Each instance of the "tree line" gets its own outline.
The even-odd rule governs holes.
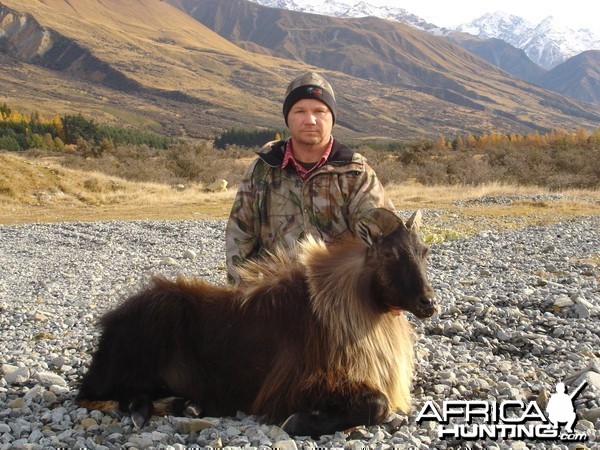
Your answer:
[[[506,134],[494,132],[477,136],[473,135],[459,136],[455,137],[452,141],[448,141],[445,137],[440,136],[436,143],[436,148],[452,148],[453,150],[468,149],[486,149],[492,147],[504,146],[509,144],[515,147],[530,147],[539,148],[559,145],[564,147],[587,146],[593,146],[600,145],[600,128],[596,129],[591,133],[583,128],[578,128],[570,130],[558,129],[548,131],[542,134],[536,132],[529,134],[522,134],[512,133]]]
[[[152,148],[166,149],[173,144],[181,141],[155,133],[141,131],[130,128],[98,124],[92,119],[85,118],[83,114],[45,117],[36,112],[25,114],[11,108],[5,103],[0,106],[0,149],[15,151],[31,149],[54,150],[61,151],[65,145],[79,145],[97,147],[100,153],[103,148],[121,145],[146,145]],[[535,132],[531,134],[501,133],[493,132],[476,135],[470,134],[451,138],[441,135],[435,140],[424,139],[414,142],[393,141],[360,143],[376,150],[402,153],[409,151],[414,152],[432,150],[460,150],[469,149],[480,150],[509,144],[514,147],[531,147],[538,148],[558,145],[564,147],[600,144],[600,127],[592,132],[580,128],[572,130],[552,130],[542,134]],[[288,131],[282,128],[258,129],[230,128],[213,139],[213,147],[220,149],[235,146],[248,148],[259,147],[269,141],[288,137]]]
[[[34,149],[54,151],[62,151],[66,145],[74,145],[89,156],[98,156],[121,145],[146,145],[151,148],[164,149],[182,141],[154,133],[140,131],[135,129],[98,124],[92,119],[85,118],[82,114],[46,117],[36,112],[25,114],[11,108],[5,103],[0,106],[0,149],[11,151]],[[252,129],[232,128],[215,137],[212,145],[219,149],[235,146],[248,148],[259,147],[268,141],[285,138],[287,134],[286,129]]]
[[[92,119],[87,119],[81,114],[60,116],[56,114],[49,118],[41,115],[37,112],[25,114],[11,108],[5,103],[0,106],[0,149],[11,151],[19,151],[33,149],[56,151],[62,151],[66,145],[76,145],[95,153],[120,145],[147,145],[153,148],[165,149],[177,141],[172,138],[155,133],[141,131],[129,128],[98,124]]]
[[[262,146],[269,141],[282,139],[288,136],[287,130],[283,129],[253,129],[233,128],[225,131],[214,139],[213,144],[214,147],[220,149],[224,149],[230,146],[237,146],[249,148]]]

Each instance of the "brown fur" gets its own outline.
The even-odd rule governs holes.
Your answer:
[[[200,406],[203,414],[215,416],[231,415],[240,410],[263,416],[269,421],[282,423],[288,433],[317,435],[360,424],[380,423],[391,411],[408,411],[410,407],[410,388],[413,369],[413,340],[411,326],[400,310],[408,310],[423,318],[433,314],[432,292],[425,275],[424,264],[426,249],[411,221],[405,223],[388,211],[376,210],[357,225],[359,239],[354,238],[328,246],[321,241],[309,237],[290,251],[279,250],[261,260],[247,263],[240,271],[241,282],[238,287],[216,286],[199,279],[178,278],[175,282],[156,277],[153,285],[133,296],[102,319],[103,332],[89,371],[84,377],[78,398],[82,405],[95,407],[98,400],[117,400],[130,409],[141,425],[152,412],[152,400],[172,394],[190,400]]]
[[[305,274],[311,298],[310,307],[314,322],[310,323],[302,351],[305,359],[300,367],[295,360],[290,364],[282,364],[271,375],[272,380],[264,384],[253,405],[253,411],[268,411],[277,407],[279,401],[273,401],[278,392],[286,396],[324,385],[329,389],[337,389],[341,373],[347,389],[364,384],[384,393],[390,402],[390,410],[408,412],[410,408],[410,388],[413,369],[413,350],[412,329],[404,315],[381,314],[380,310],[364,307],[371,274],[364,270],[364,244],[351,240],[327,247],[323,242],[309,237],[299,245],[298,253],[279,252],[270,259],[267,271],[263,261],[249,265],[240,272],[250,299],[253,293],[272,286],[287,275],[299,272]],[[302,389],[292,389],[299,385]]]

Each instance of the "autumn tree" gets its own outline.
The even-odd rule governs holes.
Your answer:
[[[8,120],[8,119],[11,115],[11,110],[6,103],[3,103],[0,107],[0,116],[4,122],[5,121]]]
[[[445,137],[443,135],[439,135],[437,140],[436,143],[436,149],[438,150],[442,150],[447,149],[449,145],[448,144]]]

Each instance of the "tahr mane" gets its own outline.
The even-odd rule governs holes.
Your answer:
[[[365,268],[366,247],[355,239],[337,243],[335,247],[328,247],[321,241],[309,237],[300,244],[301,250],[298,256],[298,261],[302,264],[308,284],[313,312],[323,326],[336,329],[332,333],[343,342],[356,339],[367,330],[371,329],[380,316],[380,312],[375,309],[375,305],[370,301],[368,289],[371,275]]]
[[[257,297],[261,297],[264,292],[272,292],[275,290],[285,290],[285,284],[296,285],[298,281],[303,279],[302,272],[303,268],[299,263],[297,258],[298,244],[296,244],[288,249],[281,247],[269,252],[265,252],[262,256],[256,259],[248,260],[241,266],[237,269],[240,278],[239,289],[239,298],[243,305],[250,303]]]
[[[309,237],[301,243],[301,251],[298,258],[304,268],[308,284],[313,312],[323,328],[329,351],[328,361],[339,366],[332,370],[347,370],[348,377],[354,381],[367,380],[375,388],[385,393],[393,407],[408,412],[410,408],[410,389],[413,366],[413,343],[412,329],[404,315],[398,316],[382,312],[378,307],[370,289],[373,274],[365,264],[367,249],[365,245],[355,239],[339,242],[334,246],[327,246],[321,241]],[[318,342],[314,345],[324,345]]]
[[[311,342],[307,343],[317,354],[326,349],[331,372],[345,371],[350,379],[357,382],[368,380],[370,385],[386,394],[393,408],[406,411],[410,409],[409,393],[413,367],[412,329],[405,317],[382,312],[378,307],[370,291],[371,280],[374,275],[365,264],[367,246],[355,239],[337,242],[335,246],[327,246],[322,240],[309,236],[292,248],[276,250],[255,261],[247,262],[239,271],[241,282],[245,292],[243,302],[250,302],[266,289],[285,291],[285,285],[300,276],[305,280],[316,327],[312,333],[307,333]],[[311,368],[309,359],[307,372],[322,368]],[[265,301],[262,294],[260,301]]]

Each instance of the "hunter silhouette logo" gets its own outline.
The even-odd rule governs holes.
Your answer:
[[[574,428],[577,418],[573,401],[582,392],[588,381],[584,381],[570,395],[566,393],[565,383],[557,383],[556,392],[551,395],[547,405],[545,414],[536,401],[525,402],[517,400],[494,401],[474,400],[445,400],[439,408],[433,401],[427,401],[416,418],[417,425],[425,421],[438,421],[438,435],[440,439],[449,438],[469,440],[484,439],[523,439],[577,441],[585,441],[589,438],[586,433],[575,433]],[[564,431],[560,432],[560,424],[565,424]]]
[[[568,433],[573,433],[573,427],[577,419],[573,403],[573,399],[578,395],[586,384],[584,381],[571,395],[565,394],[565,387],[564,383],[560,382],[556,386],[556,392],[550,398],[546,410],[548,417],[555,428],[559,429],[559,423],[566,423],[565,431]]]

